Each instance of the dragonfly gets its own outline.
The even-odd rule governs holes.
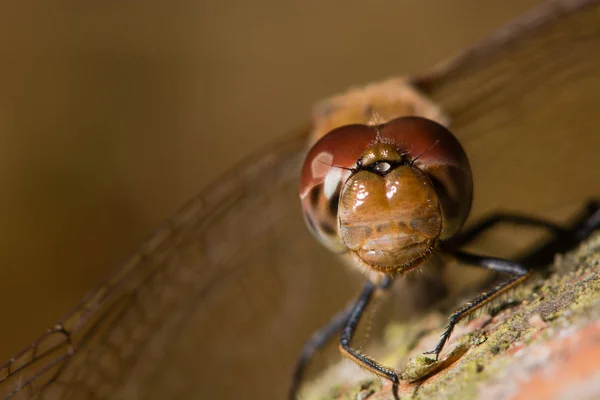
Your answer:
[[[109,278],[41,337],[0,367],[0,399],[29,399],[242,398],[283,398],[287,395],[298,352],[307,338],[358,292],[362,280],[344,272],[337,257],[318,244],[305,227],[298,198],[300,168],[307,151],[308,132],[290,136],[251,157],[224,174],[181,209]],[[594,56],[600,39],[600,24],[593,22],[599,6],[590,0],[571,7],[544,6],[495,35],[424,74],[407,80],[443,109],[472,163],[475,185],[474,217],[502,205],[528,212],[550,210],[556,219],[563,219],[587,199],[599,195],[600,168],[591,168],[597,157],[581,152],[564,162],[565,143],[550,138],[565,138],[565,131],[584,143],[577,148],[599,149],[598,135],[585,135],[598,127],[585,106],[600,102],[600,90],[593,90],[599,83],[600,59]],[[562,189],[549,203],[543,193],[536,202],[527,202],[520,193],[531,193],[532,176],[543,177],[559,165],[580,178],[561,181]],[[484,162],[492,173],[489,177],[476,175]],[[568,103],[556,94],[568,90]],[[543,146],[545,155],[540,159],[534,154]]]

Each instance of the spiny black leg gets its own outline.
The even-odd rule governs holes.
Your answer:
[[[398,392],[399,380],[398,373],[394,370],[383,366],[354,348],[350,347],[352,340],[359,322],[365,310],[372,298],[376,288],[373,283],[369,281],[365,285],[355,304],[346,324],[342,330],[340,338],[339,345],[341,352],[348,357],[364,368],[392,382],[392,390],[394,399],[399,400]],[[386,278],[390,283],[392,278]]]
[[[471,225],[441,245],[444,250],[450,250],[458,248],[468,244],[484,231],[490,229],[495,225],[501,223],[530,226],[543,228],[557,235],[564,235],[568,234],[568,230],[555,223],[531,216],[521,214],[513,213],[496,212],[486,216]]]
[[[591,235],[593,231],[600,228],[600,201],[589,201],[585,208],[567,224],[566,228],[567,232],[565,235],[556,235],[551,240],[547,241],[541,246],[537,247],[528,253],[522,255],[518,261],[532,268],[541,268],[553,262],[555,254],[568,252],[572,250]]]
[[[589,214],[586,219],[581,225],[577,227],[576,233],[578,240],[583,240],[587,238],[593,231],[600,228],[600,203],[596,201],[591,201],[588,205],[588,210]]]
[[[292,379],[292,383],[289,392],[289,397],[291,400],[296,399],[298,390],[303,379],[304,373],[308,364],[315,354],[320,350],[330,341],[333,336],[339,332],[343,326],[345,326],[351,314],[356,307],[356,303],[352,303],[345,308],[337,313],[322,327],[312,335],[302,348],[300,355],[296,363]],[[377,289],[384,290],[388,289],[391,285],[392,280],[385,278],[378,284]]]
[[[460,261],[472,265],[481,267],[498,272],[513,275],[510,279],[481,294],[461,308],[457,310],[450,316],[448,324],[437,345],[434,350],[424,353],[427,354],[434,354],[436,360],[450,336],[456,324],[473,311],[479,308],[507,290],[526,279],[530,273],[525,267],[518,263],[503,259],[476,255],[459,251],[452,254]]]
[[[305,370],[308,364],[314,355],[329,342],[332,337],[345,325],[350,315],[354,308],[354,304],[351,304],[344,309],[340,311],[324,326],[314,333],[304,345],[295,366],[294,372],[292,378],[292,382],[289,393],[289,398],[292,400],[296,398],[297,392],[303,379]]]

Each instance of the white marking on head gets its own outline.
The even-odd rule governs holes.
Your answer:
[[[311,164],[311,171],[313,178],[320,178],[325,177],[330,170],[332,166],[333,158],[333,154],[326,152],[322,152],[315,156]]]
[[[343,170],[340,168],[331,168],[329,172],[326,175],[324,181],[324,194],[327,200],[331,199],[341,181],[342,173]]]

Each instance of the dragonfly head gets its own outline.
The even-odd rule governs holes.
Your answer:
[[[437,241],[452,236],[463,224],[470,209],[472,194],[472,178],[467,158],[457,139],[443,126],[427,119],[416,117],[401,117],[377,126],[349,125],[335,129],[315,143],[307,156],[302,170],[301,197],[305,219],[312,233],[331,250],[338,252],[350,252],[364,265],[379,271],[393,273],[406,271],[424,262],[432,251]]]

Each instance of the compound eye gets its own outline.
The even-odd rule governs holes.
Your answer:
[[[338,253],[348,251],[339,234],[338,227],[338,208],[340,193],[345,182],[354,171],[362,169],[361,158],[370,143],[375,142],[377,132],[373,127],[362,125],[348,125],[336,129],[326,134],[313,145],[306,156],[302,169],[300,188],[300,196],[305,219],[312,233],[326,246],[331,250]],[[373,163],[368,166],[371,169]]]
[[[388,173],[391,170],[392,166],[389,162],[383,161],[374,164],[373,169],[373,171],[379,174],[384,175]]]

